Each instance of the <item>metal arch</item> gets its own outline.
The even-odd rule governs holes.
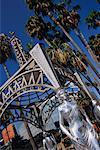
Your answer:
[[[42,102],[35,104],[31,106],[29,105],[28,107],[16,106],[17,105],[13,106],[13,105],[8,107],[7,111],[8,111],[7,113],[5,112],[3,115],[5,116],[5,113],[7,114],[7,118],[6,116],[5,119],[6,123],[7,122],[11,121],[9,122],[11,123],[15,121],[26,121],[26,120],[30,123],[36,127],[40,129],[47,124],[49,120],[52,115],[52,114],[59,105],[61,104],[55,96],[54,96],[50,99],[45,100],[42,104]],[[11,110],[13,110],[14,108],[14,111],[19,111],[15,113],[17,114],[15,114],[14,112],[11,112]],[[39,112],[38,113],[36,107],[39,108]],[[9,112],[10,110],[10,115],[9,116]],[[2,119],[1,122],[2,123],[3,123]],[[7,119],[8,116],[8,121]]]
[[[43,72],[33,59],[31,59],[24,65],[23,65],[19,72],[16,73],[14,77],[10,80],[1,88],[2,96],[2,98],[4,99],[0,100],[0,116],[2,116],[7,107],[11,104],[11,102],[15,100],[18,97],[25,93],[36,91],[40,91],[43,92],[48,90],[49,89],[53,89],[54,91],[54,87],[49,83],[47,84],[44,80],[44,74]],[[60,104],[53,101],[49,101],[49,99],[47,104],[49,107],[47,111],[45,111],[46,116],[47,114],[47,119],[46,117],[45,122],[47,122],[50,117],[52,113],[55,109],[55,107],[58,107],[59,105]],[[57,69],[55,66],[55,70],[57,70],[60,75],[62,75],[67,78],[71,81],[78,84],[77,80],[76,79],[74,75],[73,77],[73,74],[67,72],[61,68],[57,67]],[[28,68],[26,71],[25,69],[30,66],[28,65],[31,63],[35,64],[31,67],[33,67],[33,69]],[[33,72],[38,72],[38,77],[36,80]]]
[[[27,109],[31,109],[31,106],[34,105],[35,102],[30,103],[29,105],[25,105],[21,106],[21,103],[20,105],[18,98],[16,102],[15,100],[13,104],[12,102],[8,107],[3,114],[4,115],[7,109],[8,111],[10,109],[11,110],[10,106],[13,105],[15,105],[15,109],[16,107],[18,108],[19,107],[19,109],[24,109],[24,111],[27,111]],[[41,106],[42,102],[44,105],[44,100],[45,102],[47,98],[51,98],[54,94],[55,96],[54,91],[50,90],[49,92],[47,91],[46,90],[47,95],[48,96],[44,98],[46,99],[41,100],[36,102],[36,105]],[[25,119],[27,120],[33,123],[31,124],[34,125],[36,127],[41,129],[41,126],[40,128],[38,121],[36,124],[36,119],[34,114],[33,117],[35,118],[35,122],[34,124],[34,119],[33,121],[31,117]],[[9,116],[8,120],[11,120],[11,116]],[[50,117],[46,118],[46,120],[50,119],[48,118]],[[50,95],[47,94],[51,93],[50,94]],[[16,118],[15,115],[14,118]],[[33,93],[32,94],[33,96]],[[41,92],[41,94],[42,94],[42,93]],[[12,115],[13,117],[13,114]],[[21,120],[21,117],[20,118]],[[7,119],[6,118],[6,120],[7,120]],[[20,121],[20,120],[19,119],[19,121]],[[23,120],[22,119],[22,121],[23,121]],[[2,124],[2,121],[1,122]],[[13,121],[12,120],[12,122],[13,122]],[[18,105],[18,106],[17,106],[17,105]]]
[[[2,126],[7,125],[16,121],[25,121],[32,124],[33,125],[38,128],[39,128],[39,125],[36,119],[36,117],[34,111],[32,110],[34,112],[30,112],[30,109],[29,112],[23,108],[23,109],[20,107],[19,106],[15,109],[13,105],[12,108],[10,110],[6,110],[8,111],[4,113],[1,119],[1,123],[0,126]],[[27,116],[26,114],[27,112]],[[14,111],[11,111],[12,110]]]
[[[43,72],[41,68],[37,65],[36,61],[32,58],[29,58],[31,59],[19,69],[19,72],[18,70],[12,78],[11,76],[11,79],[6,82],[1,88],[1,92],[0,109],[0,117],[1,117],[5,110],[10,104],[12,102],[18,97],[26,93],[37,91],[41,92],[48,91],[48,89],[52,89],[55,90],[54,85],[53,87],[49,81],[49,83],[45,82],[44,77],[45,74]],[[70,76],[70,79],[72,75],[67,74],[66,76]],[[75,78],[72,80],[75,81]],[[33,65],[30,67],[28,66]]]
[[[53,96],[49,101],[49,99],[44,102],[45,103],[41,105],[43,106],[40,107],[42,107],[41,111],[42,111],[43,120],[46,124],[47,123],[52,115],[52,114],[59,105],[61,104],[55,96]]]
[[[23,71],[24,68],[22,67],[19,72],[12,77],[11,80],[8,80],[7,83],[3,84],[5,85],[1,87],[1,92],[0,109],[0,117],[1,117],[5,110],[9,105],[12,101],[18,97],[26,93],[31,92],[37,91],[38,92],[44,92],[50,90],[48,89],[53,89],[54,91],[54,87],[50,84],[52,83],[45,81],[45,75],[41,69],[36,65],[36,62],[35,65],[32,67],[34,68],[29,70]],[[30,60],[32,59],[29,60],[31,61],[27,62],[26,66],[23,67],[27,67],[28,64],[29,66],[29,62],[32,63],[33,62],[34,64],[34,60]]]
[[[38,91],[38,90],[28,90],[28,91],[23,92],[23,93],[20,94],[11,100],[11,99],[9,103],[4,103],[4,105],[0,108],[1,110],[0,110],[1,112],[0,112],[0,118],[6,109],[18,97],[21,96],[23,93],[29,93],[30,92]],[[44,91],[45,92],[45,90],[42,91],[42,92]],[[4,108],[2,107],[5,106]],[[46,90],[48,90],[48,88]],[[41,90],[40,91],[41,91]]]
[[[44,102],[45,100],[51,98],[54,94],[55,96],[55,92],[51,89],[47,90],[49,91],[41,92],[34,92],[36,93],[33,92],[27,93],[16,99],[11,103],[12,105],[19,104],[20,106],[28,108],[30,106],[34,105],[34,102],[36,104],[40,103],[39,104]]]

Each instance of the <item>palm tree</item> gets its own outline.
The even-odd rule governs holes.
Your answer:
[[[47,41],[47,45],[48,43],[50,46],[50,44],[47,38],[47,34],[48,30],[47,26],[44,22],[41,17],[37,16],[31,16],[28,21],[26,25],[26,30],[28,34],[32,37],[36,37],[40,40],[44,40],[46,43]]]
[[[79,5],[74,6],[70,12],[68,12],[61,4],[61,6],[59,5],[55,7],[57,8],[56,9],[60,12],[59,19],[62,24],[65,28],[69,28],[69,27],[73,30],[74,30],[75,33],[79,38],[88,51],[92,58],[97,62],[98,62],[97,58],[96,57],[92,51],[86,39],[83,34],[80,30],[78,26],[80,21],[80,16],[77,11],[81,8],[80,7]]]
[[[41,20],[41,17],[35,16],[31,16],[33,17],[30,17],[26,25],[26,29],[31,37],[35,37],[35,35],[38,39],[43,40],[41,39],[45,36],[46,32],[43,31],[46,31],[47,27],[46,29],[45,23],[44,25],[42,18]]]
[[[72,22],[74,22],[74,26],[73,27],[74,31],[81,41],[88,51],[91,57],[97,62],[98,62],[98,61],[91,48],[83,34],[80,30],[78,26],[80,20],[80,16],[79,15],[76,11],[77,10],[72,10],[71,14],[71,18],[75,21]]]
[[[98,34],[94,36],[92,35],[89,39],[89,44],[92,49],[94,54],[96,55],[99,62],[100,62],[100,48],[99,50],[100,46],[100,34]]]
[[[10,40],[8,36],[4,34],[0,34],[0,65],[1,63],[4,67],[5,72],[7,76],[7,78],[10,78],[10,75],[7,68],[5,63],[7,59],[11,56],[12,52],[12,48],[10,42]]]
[[[66,27],[64,25],[67,25],[66,28],[69,29],[70,26],[73,30],[74,28],[74,30],[76,34],[87,49],[90,54],[95,61],[98,62],[97,58],[96,57],[92,51],[87,41],[82,33],[78,27],[78,25],[80,18],[79,14],[75,11],[80,8],[78,7],[80,6],[77,6],[75,7],[74,8],[70,13],[66,10],[64,8],[63,11],[62,10],[64,16],[63,17],[62,19],[57,22],[57,19],[55,22],[55,19],[52,15],[52,19],[56,24],[60,25],[59,26],[65,34],[70,40],[74,46],[75,46],[80,53],[83,53],[81,49],[80,48],[69,35],[64,28]],[[99,74],[95,68],[92,64],[88,59],[86,59],[88,63],[91,67],[98,77],[99,77]],[[60,23],[62,20],[62,23],[64,19],[65,23],[66,24],[62,24]]]
[[[54,6],[52,2],[51,4],[51,0],[47,1],[40,1],[42,2],[38,1],[40,0],[34,1],[34,4],[32,0],[26,0],[26,4],[27,3],[29,8],[32,9],[34,8],[35,13],[38,15],[42,14],[44,17],[44,15],[48,15],[51,19],[52,20],[53,20],[55,24],[56,24],[61,28],[64,33],[72,43],[77,49],[79,52],[80,50],[80,54],[82,52],[80,48],[79,47],[71,37],[66,31],[62,25],[61,25],[59,21],[57,21],[57,20],[52,14],[52,12],[55,6]],[[30,6],[31,5],[33,6]]]
[[[100,27],[100,12],[98,11],[91,11],[87,17],[86,20],[87,25],[88,23],[88,28],[92,28],[97,29],[95,28]]]
[[[97,1],[100,5],[100,0],[98,0]]]
[[[52,56],[52,60],[56,58],[57,58],[58,54],[61,62],[62,61],[64,63],[66,63],[66,59],[67,55],[63,52],[61,50],[57,44],[54,44],[57,42],[57,38],[55,39],[54,37],[53,40],[49,42],[50,38],[52,39],[48,33],[49,29],[51,29],[51,27],[54,31],[53,25],[52,27],[50,23],[48,28],[47,24],[42,20],[42,18],[37,16],[33,16],[31,17],[30,17],[26,25],[26,29],[30,36],[32,37],[36,36],[39,40],[43,40],[49,45],[48,52],[51,56],[52,54],[51,58]],[[59,39],[59,43],[60,45],[60,41]],[[48,39],[49,36],[49,41]],[[56,30],[55,31],[56,33]]]
[[[66,55],[67,52],[67,61],[70,60],[73,67],[74,68],[76,68],[76,71],[80,72],[80,75],[81,73],[83,77],[84,75],[85,79],[86,79],[90,82],[93,87],[95,87],[95,88],[98,92],[99,93],[100,93],[98,88],[97,85],[99,85],[97,81],[91,73],[87,68],[88,64],[86,61],[86,56],[85,55],[81,55],[77,53],[74,53],[70,46],[68,45],[70,44],[63,43],[61,46],[63,45],[63,50],[66,50],[64,51]],[[90,77],[94,78],[95,83],[93,83],[93,80],[92,82]]]
[[[72,38],[69,34],[65,29],[61,23],[54,17],[52,12],[54,12],[55,6],[51,1],[52,0],[46,1],[45,0],[40,2],[39,0],[35,1],[34,0],[34,4],[32,0],[26,0],[26,4],[27,3],[29,8],[31,9],[35,8],[34,9],[35,13],[39,15],[42,14],[44,17],[44,15],[48,15],[51,19],[52,21],[53,19],[54,23],[58,25],[67,37],[78,51],[82,54],[83,52],[79,46],[77,44]],[[98,77],[99,77],[99,75],[96,69],[88,59],[87,57],[87,61],[88,63],[91,67]],[[31,8],[30,7],[31,4]]]

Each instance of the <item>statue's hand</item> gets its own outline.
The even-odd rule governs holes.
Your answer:
[[[92,126],[90,130],[94,136],[98,139],[98,135],[94,128]]]
[[[74,137],[73,136],[73,141],[78,142],[78,138]]]
[[[84,145],[80,138],[76,137],[78,138],[74,137],[73,140],[75,142],[78,144]]]

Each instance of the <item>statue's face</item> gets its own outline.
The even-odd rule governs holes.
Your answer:
[[[43,137],[45,138],[47,136],[45,132],[43,132]]]
[[[64,90],[65,89],[62,89],[58,91],[56,95],[59,99],[63,101],[66,100],[66,94]]]

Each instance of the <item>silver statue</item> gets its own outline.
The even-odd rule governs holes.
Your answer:
[[[100,148],[97,139],[97,135],[92,125],[85,112],[84,113],[81,111],[77,105],[76,101],[75,101],[73,96],[71,95],[67,97],[64,90],[62,89],[57,92],[57,97],[60,102],[62,102],[62,104],[58,107],[59,117],[59,121],[61,130],[71,139],[75,146],[76,150],[99,150]]]
[[[43,132],[43,138],[44,136],[43,142],[43,146],[44,150],[57,150],[57,144],[55,138],[51,135],[50,135],[45,132]]]

